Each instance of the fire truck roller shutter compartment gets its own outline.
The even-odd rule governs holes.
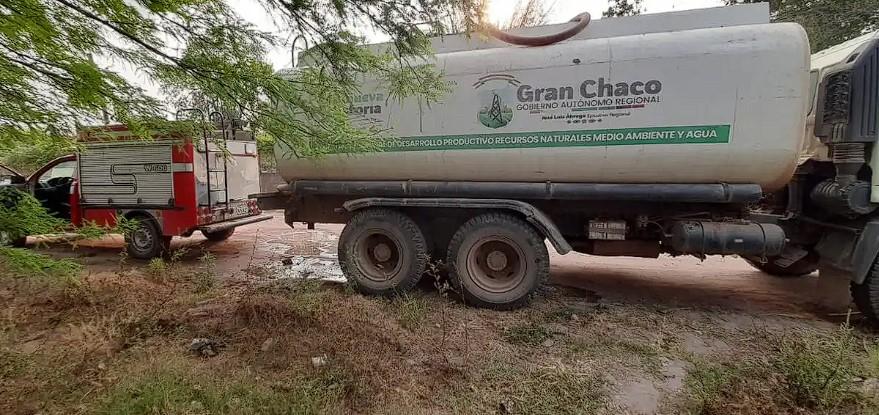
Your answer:
[[[170,206],[174,197],[172,152],[173,146],[180,143],[168,141],[159,143],[155,142],[133,142],[85,143],[83,152],[80,156],[80,178],[81,198],[83,205],[100,206]],[[132,158],[132,154],[137,154],[137,158]]]

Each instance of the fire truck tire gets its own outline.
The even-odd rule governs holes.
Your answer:
[[[151,218],[143,216],[134,217],[138,222],[138,228],[125,235],[126,247],[127,252],[130,257],[138,259],[150,259],[160,257],[165,253],[170,251],[170,247],[171,237],[163,235],[157,223]]]
[[[202,233],[208,241],[213,241],[217,242],[219,241],[223,241],[229,238],[234,232],[236,228],[229,228],[229,229],[218,231],[212,232],[208,232],[202,231]]]
[[[426,240],[421,230],[411,218],[401,212],[389,209],[377,208],[359,211],[348,221],[339,238],[338,258],[343,273],[351,285],[359,292],[370,295],[392,296],[404,293],[410,290],[417,284],[425,270],[428,257]]]
[[[858,309],[872,324],[879,325],[879,258],[877,258],[865,280],[861,284],[851,283],[851,290],[852,298]]]
[[[549,276],[549,256],[543,237],[528,223],[517,217],[502,213],[487,213],[473,218],[462,225],[453,236],[448,248],[447,259],[450,280],[466,304],[501,310],[515,309],[525,306]]]

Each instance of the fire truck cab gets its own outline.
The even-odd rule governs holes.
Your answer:
[[[231,236],[236,227],[269,219],[247,195],[259,192],[259,166],[257,148],[252,132],[235,128],[235,123],[220,119],[212,123],[217,129],[192,137],[176,134],[158,135],[146,140],[134,137],[125,125],[111,125],[83,129],[78,138],[82,148],[80,152],[55,159],[27,178],[10,178],[9,183],[35,196],[52,215],[70,221],[75,228],[90,222],[102,226],[115,226],[119,217],[136,220],[137,228],[126,236],[127,253],[132,257],[142,259],[157,257],[169,250],[171,239],[175,236],[187,237],[199,230],[208,240],[221,241]]]

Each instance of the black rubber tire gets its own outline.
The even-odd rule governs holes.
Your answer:
[[[783,278],[795,278],[808,275],[818,270],[820,259],[819,255],[815,251],[810,251],[805,257],[795,262],[788,267],[782,267],[774,262],[774,257],[767,258],[767,263],[760,263],[757,259],[744,258],[751,266],[772,276]]]
[[[171,236],[163,236],[157,223],[151,218],[141,216],[133,219],[138,220],[139,229],[134,231],[130,234],[125,235],[126,247],[127,252],[130,257],[138,259],[150,259],[160,257],[170,251]],[[141,244],[135,243],[134,239],[142,236],[134,235],[138,232],[144,232],[143,237],[148,238],[148,242]]]
[[[535,293],[547,280],[549,273],[549,255],[543,238],[530,224],[519,218],[505,213],[489,213],[474,217],[463,224],[453,236],[448,248],[447,259],[450,280],[466,304],[500,310],[509,310],[519,308],[528,304]],[[502,237],[507,244],[515,244],[525,259],[520,261],[525,266],[521,280],[508,290],[497,293],[484,289],[475,281],[468,268],[468,256],[472,249],[481,241],[492,236]]]
[[[218,242],[223,241],[227,239],[233,235],[235,228],[231,228],[225,230],[213,232],[208,232],[202,231],[202,234],[210,241]]]
[[[418,283],[425,271],[428,259],[427,244],[421,230],[411,218],[399,211],[381,208],[360,210],[351,218],[344,228],[339,238],[338,255],[340,266],[347,279],[354,289],[363,294],[383,296],[395,296],[408,292]],[[386,238],[395,245],[393,251],[397,259],[392,272],[380,276],[382,266],[373,265],[371,260],[363,254],[368,251],[367,242],[370,237]]]
[[[877,258],[872,267],[865,280],[860,284],[851,283],[850,287],[853,300],[860,312],[875,326],[879,326],[879,258]]]

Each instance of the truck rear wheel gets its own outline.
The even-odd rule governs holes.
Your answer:
[[[860,284],[851,283],[851,292],[853,300],[860,312],[873,324],[879,324],[879,258],[877,258],[872,267],[865,280]]]
[[[157,223],[151,218],[141,216],[135,218],[138,222],[137,228],[125,235],[126,249],[129,256],[139,259],[150,259],[161,256],[166,252],[170,251],[170,247],[171,237],[163,235]]]
[[[230,228],[228,229],[212,232],[201,231],[207,240],[215,242],[223,241],[229,238],[234,232],[236,228]]]
[[[481,307],[506,310],[518,308],[527,304],[532,296],[549,275],[549,256],[544,240],[529,224],[518,218],[507,214],[497,213],[489,213],[472,218],[461,226],[453,236],[448,249],[449,276],[454,286],[460,291],[465,302]]]
[[[426,242],[421,230],[411,218],[398,211],[378,208],[360,211],[354,215],[344,228],[339,239],[338,257],[343,273],[356,290],[364,294],[390,296],[406,292],[417,284],[425,270],[428,257]]]
[[[776,257],[767,258],[766,263],[761,263],[758,259],[752,258],[744,258],[751,266],[770,275],[783,278],[794,278],[808,275],[818,270],[820,258],[818,254],[811,250],[806,256],[796,261],[785,267],[779,262],[784,261]]]

